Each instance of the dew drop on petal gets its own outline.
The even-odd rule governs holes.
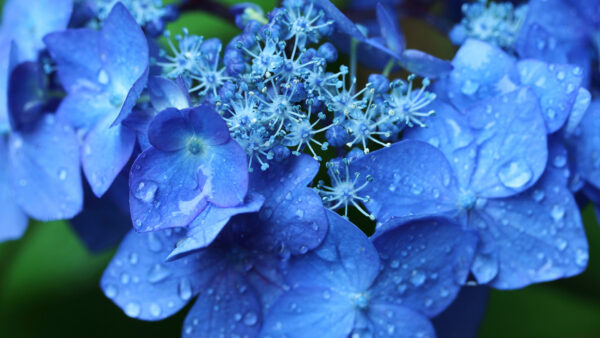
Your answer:
[[[134,196],[138,199],[144,202],[148,203],[153,201],[156,195],[157,189],[158,191],[158,186],[155,182],[151,181],[140,181],[135,189]]]
[[[417,287],[423,285],[423,284],[425,281],[426,277],[424,273],[422,271],[418,270],[414,270],[411,272],[410,281],[413,285]]]
[[[160,305],[159,305],[155,303],[151,303],[149,309],[150,313],[155,317],[159,317],[160,316],[162,311]]]
[[[522,187],[528,183],[533,176],[531,169],[528,164],[524,161],[520,160],[514,160],[506,163],[499,167],[498,172],[498,176],[503,185],[509,188],[517,189]]]
[[[125,313],[130,317],[135,317],[139,316],[141,312],[141,308],[139,304],[134,302],[129,302],[125,307]]]
[[[258,320],[257,314],[255,312],[251,311],[250,311],[245,314],[243,319],[243,323],[248,326],[252,326],[256,324]]]
[[[192,295],[192,291],[190,281],[186,278],[182,278],[179,283],[178,288],[178,293],[180,298],[184,301],[186,301],[190,299]]]
[[[562,220],[564,216],[565,212],[565,208],[560,205],[554,205],[551,210],[551,212],[550,214],[552,218],[555,222],[558,222]]]
[[[108,298],[113,299],[117,296],[118,291],[117,287],[111,284],[108,284],[105,289],[105,293]]]

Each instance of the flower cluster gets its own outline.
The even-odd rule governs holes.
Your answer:
[[[267,15],[257,5],[245,4],[232,7],[240,34],[225,43],[184,30],[177,35],[165,30],[165,24],[177,17],[177,7],[157,1],[34,1],[34,7],[8,0],[0,33],[0,84],[0,214],[0,241],[20,237],[29,217],[42,220],[71,219],[75,229],[94,251],[122,241],[100,282],[103,292],[130,317],[152,321],[169,317],[193,301],[183,327],[183,336],[338,337],[434,337],[432,319],[447,309],[463,288],[479,285],[500,289],[514,289],[579,274],[587,267],[588,249],[576,195],[600,204],[600,139],[597,135],[600,105],[593,100],[598,18],[585,10],[589,6],[600,8],[598,1],[533,0],[522,6],[481,1],[462,7],[465,18],[448,34],[459,47],[451,62],[408,47],[392,6],[376,3],[374,23],[355,24],[328,0],[286,0]],[[371,75],[359,75],[359,64],[375,70]],[[391,75],[402,69],[410,74],[404,78]],[[375,232],[369,236],[360,230],[371,226]],[[105,226],[98,217],[118,226]],[[82,186],[80,169],[87,183]]]

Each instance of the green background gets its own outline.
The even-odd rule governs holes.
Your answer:
[[[114,253],[114,249],[98,255],[90,254],[65,222],[38,223],[32,222],[24,237],[20,240],[0,244],[0,337],[179,337],[186,308],[173,317],[157,322],[144,322],[128,318],[109,300],[100,292],[99,283],[103,270]],[[600,337],[600,232],[592,207],[588,206],[582,211],[590,246],[590,263],[586,272],[574,278],[531,286],[521,290],[491,292],[488,309],[480,331],[480,337]],[[451,59],[455,49],[444,37],[431,28],[417,21],[407,20],[402,25],[410,48],[422,49],[440,57]],[[239,32],[236,27],[222,20],[201,12],[183,14],[179,21],[168,28],[173,32],[179,32],[182,27],[188,27],[191,33],[228,40]],[[266,11],[272,8],[276,0],[259,0]],[[221,0],[228,5],[241,1]]]

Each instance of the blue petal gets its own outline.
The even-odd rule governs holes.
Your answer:
[[[34,130],[30,132],[12,133],[9,145],[10,173],[16,201],[30,217],[44,221],[71,218],[82,210],[83,198],[79,165],[79,145],[77,137],[71,129],[55,120],[54,115],[45,115]]]
[[[212,105],[204,104],[197,107],[185,111],[191,126],[194,130],[194,132],[210,145],[219,145],[228,142],[230,139],[229,129],[224,119],[217,113]]]
[[[371,284],[379,272],[379,260],[376,250],[364,234],[354,225],[333,212],[327,211],[327,217],[331,228],[321,247],[309,254],[293,258],[289,267],[287,278],[292,286],[273,306],[265,318],[264,328],[262,334],[279,336],[286,335],[293,337],[318,336],[324,332],[333,337],[347,337],[352,330],[356,310],[352,301],[353,294],[365,291]]]
[[[185,150],[173,152],[163,152],[154,148],[147,149],[138,157],[133,165],[130,177],[130,206],[134,227],[140,231],[149,231],[160,228],[187,226],[206,206],[209,201],[216,206],[227,207],[236,206],[243,202],[247,189],[248,179],[246,155],[244,151],[233,139],[228,142],[222,145],[211,147],[206,147],[205,153],[198,155],[190,154]]]
[[[362,41],[366,39],[364,35],[351,20],[344,15],[337,7],[328,0],[314,0],[314,3],[318,5],[322,9],[325,14],[327,18],[332,19],[335,23],[338,30],[346,34],[359,41]]]
[[[576,66],[565,64],[549,64],[536,60],[530,59],[519,61],[517,65],[520,73],[522,84],[530,86],[539,97],[540,103],[548,133],[551,133],[561,128],[566,121],[575,103],[579,88],[583,79],[583,70]]]
[[[102,73],[102,64],[98,50],[98,45],[100,37],[100,32],[86,28],[81,29],[71,29],[64,31],[51,33],[44,37],[44,41],[52,57],[57,64],[58,75],[67,93],[71,93],[84,89],[88,89],[94,91],[101,91],[108,83],[108,79],[101,78],[107,74]]]
[[[453,65],[449,62],[435,57],[422,51],[411,49],[406,49],[402,54],[400,64],[408,71],[423,77],[437,78],[450,72],[453,70]]]
[[[152,146],[162,151],[176,151],[184,148],[189,140],[189,138],[193,136],[193,129],[186,117],[183,111],[178,110],[174,108],[167,108],[156,115],[150,123],[148,127],[148,139]]]
[[[487,100],[481,102],[469,110],[468,117],[470,125],[477,133],[476,166],[470,179],[470,189],[481,197],[504,197],[514,195],[532,186],[542,174],[546,166],[547,158],[547,148],[546,131],[537,98],[531,89],[525,88]]]
[[[529,4],[528,14],[515,42],[515,49],[521,58],[535,58],[543,61],[557,63],[568,63],[567,57],[574,45],[584,44],[588,37],[588,23],[581,19],[581,14],[577,11],[565,1],[559,0],[532,0]],[[559,25],[556,23],[564,23]]]
[[[207,203],[204,188],[206,178],[197,173],[197,166],[195,162],[190,160],[181,152],[163,152],[154,148],[149,148],[140,154],[133,164],[130,176],[130,195],[129,200],[132,220],[135,228],[139,231],[150,231],[161,228],[180,227],[188,225],[205,207]]]
[[[172,262],[163,262],[165,258],[181,237],[178,233],[171,230],[159,231],[161,232],[141,233],[130,231],[123,241],[113,259],[102,276],[101,285],[104,294],[123,310],[128,316],[145,320],[161,320],[174,314],[186,305],[194,295],[198,294],[213,277],[218,270],[221,257],[206,252],[192,257]]]
[[[426,316],[408,307],[391,304],[374,300],[372,305],[370,305],[367,313],[370,323],[369,331],[375,337],[392,337],[397,338],[428,337],[435,337],[436,335],[432,324]]]
[[[519,76],[514,58],[507,54],[499,48],[493,45],[478,40],[468,39],[457,52],[452,62],[454,69],[450,74],[448,87],[449,91],[448,96],[456,107],[462,110],[479,100],[488,98],[514,90],[519,82]]]
[[[117,3],[112,9],[110,13],[106,19],[100,32],[99,45],[99,50],[101,57],[104,70],[106,71],[111,88],[116,94],[125,96],[129,90],[147,71],[149,59],[148,45],[145,37],[140,27],[122,3]],[[120,122],[128,112],[122,111],[115,123]]]
[[[83,89],[75,93],[67,95],[61,102],[56,113],[58,119],[67,123],[74,128],[89,131],[100,121],[104,118],[110,117],[114,118],[118,112],[110,103],[108,94],[91,90]]]
[[[406,42],[403,34],[398,24],[397,20],[390,11],[388,11],[382,3],[377,3],[376,9],[377,19],[380,27],[381,33],[386,42],[386,45],[395,53],[399,55],[405,50],[406,46]]]
[[[587,89],[583,88],[579,88],[572,111],[569,115],[567,123],[565,127],[565,132],[568,134],[572,134],[577,127],[581,122],[586,112],[590,105],[591,101],[591,93]]]
[[[111,185],[115,178],[129,160],[134,149],[136,137],[135,132],[126,127],[120,125],[112,127],[109,124],[113,121],[109,118],[105,118],[92,129],[83,141],[81,153],[83,170],[88,181],[95,195],[99,197],[103,195]]]
[[[473,269],[473,273],[479,281],[501,289],[512,289],[524,287],[530,284],[548,281],[575,275],[583,271],[587,265],[588,257],[588,247],[578,207],[572,195],[564,185],[564,178],[560,172],[552,169],[547,172],[534,187],[514,197],[502,199],[490,199],[484,208],[475,212],[469,226],[479,231],[481,243]]]
[[[427,118],[427,128],[410,128],[405,130],[404,135],[404,139],[413,139],[426,142],[442,151],[453,168],[455,173],[458,178],[460,186],[464,187],[468,186],[470,178],[476,163],[476,156],[473,156],[475,150],[473,146],[476,139],[475,133],[469,126],[465,115],[458,112],[450,105],[438,99],[431,103],[428,108],[435,111],[435,115]]]
[[[220,336],[229,337],[256,337],[261,327],[262,321],[262,309],[257,293],[238,272],[232,269],[227,269],[216,275],[211,281],[206,292],[201,293],[187,315],[183,327],[183,336],[195,337],[199,336],[214,337]]]
[[[37,53],[45,47],[41,39],[48,33],[66,28],[70,18],[73,6],[73,0],[41,0],[29,1],[11,0],[4,4],[2,22],[3,33],[8,35],[19,44],[19,52],[21,56],[20,61],[33,61],[37,59]]]
[[[352,329],[355,318],[355,311],[348,296],[323,288],[303,288],[286,293],[276,302],[265,317],[261,336],[284,337],[320,337],[326,332],[328,338],[343,338],[348,337]]]
[[[186,88],[180,87],[176,82],[157,76],[153,76],[149,79],[148,86],[148,91],[152,105],[156,111],[160,112],[165,109],[170,108],[182,109],[190,107],[190,99]]]
[[[13,239],[16,239],[22,236],[26,229],[28,221],[27,217],[15,201],[15,199],[10,182],[8,155],[8,147],[4,136],[0,136],[0,213],[2,216],[0,223],[0,242]]]
[[[303,154],[297,157],[292,156],[282,163],[275,163],[267,171],[253,172],[251,176],[250,191],[258,192],[265,197],[265,202],[258,216],[260,225],[253,235],[253,245],[271,250],[283,250],[295,254],[303,254],[319,245],[327,233],[327,224],[321,199],[315,191],[306,187],[316,174],[318,170],[318,162],[307,155]]]
[[[213,241],[234,215],[245,213],[250,213],[257,212],[261,207],[264,201],[263,196],[253,193],[249,193],[244,204],[235,207],[225,208],[221,208],[210,205],[191,223],[188,225],[188,229],[185,238],[181,240],[169,255],[168,260],[177,259],[194,252],[207,246],[213,242]]]
[[[475,252],[477,243],[477,236],[475,232],[463,230],[461,226],[442,218],[425,218],[403,224],[401,220],[394,219],[377,230],[372,240],[381,258],[383,269],[372,287],[373,301],[390,302],[405,306],[431,317],[435,316],[447,308],[454,299],[467,278]]]
[[[600,138],[598,132],[600,125],[600,101],[594,100],[589,107],[579,125],[575,130],[573,134],[573,138],[570,142],[574,151],[575,164],[578,172],[583,178],[597,188],[600,188]]]
[[[363,179],[370,174],[374,179],[360,192],[371,199],[365,203],[370,212],[374,214],[379,222],[384,222],[394,216],[413,216],[439,214],[453,212],[457,209],[458,187],[457,180],[452,168],[443,153],[427,143],[415,140],[405,140],[394,144],[390,147],[378,150],[352,162],[350,166],[351,173],[358,172]],[[402,165],[398,165],[398,159],[402,159]]]

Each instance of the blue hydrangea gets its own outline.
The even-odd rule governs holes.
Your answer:
[[[149,57],[147,41],[140,27],[122,4],[117,2],[104,22],[100,32],[88,28],[72,29],[47,35],[44,39],[50,53],[57,64],[57,72],[67,95],[60,105],[57,112],[58,117],[70,124],[84,135],[81,147],[83,170],[92,189],[97,196],[103,195],[131,156],[135,143],[135,133],[120,123],[130,114],[137,99],[147,82]]]

